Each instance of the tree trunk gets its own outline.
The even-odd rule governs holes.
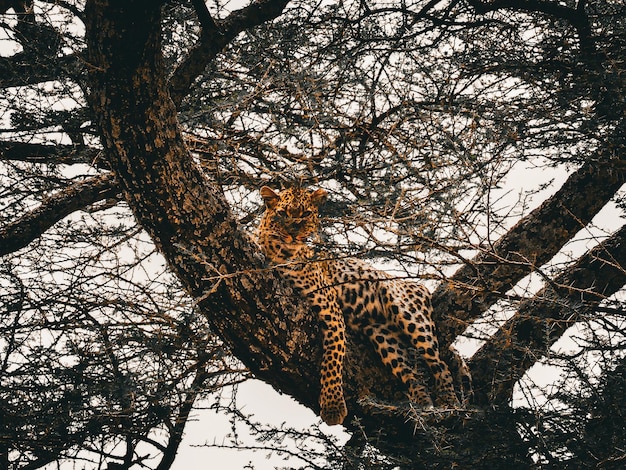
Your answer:
[[[90,1],[86,10],[92,93],[90,99],[97,116],[108,160],[138,221],[149,234],[187,290],[197,300],[201,311],[234,354],[258,376],[273,383],[276,387],[295,396],[306,405],[315,409],[317,403],[314,374],[310,367],[310,357],[319,357],[320,347],[309,339],[317,326],[306,305],[298,301],[273,272],[264,271],[262,260],[247,236],[240,231],[219,188],[210,183],[188,153],[177,123],[175,106],[170,99],[160,47],[160,3],[152,1]]]

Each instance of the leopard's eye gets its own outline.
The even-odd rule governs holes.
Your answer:
[[[277,215],[282,218],[286,218],[287,216],[287,215],[286,211],[281,209],[282,210],[277,210]]]
[[[302,215],[303,219],[305,217],[309,217],[312,213],[311,211],[307,210],[303,212]]]

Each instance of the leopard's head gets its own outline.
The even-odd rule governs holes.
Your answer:
[[[297,242],[303,243],[308,237],[317,232],[319,224],[318,219],[319,206],[327,199],[327,193],[324,189],[310,190],[297,187],[289,188],[278,193],[266,186],[262,186],[260,193],[265,202],[266,208],[261,224],[261,229],[271,232],[275,236],[288,243]]]

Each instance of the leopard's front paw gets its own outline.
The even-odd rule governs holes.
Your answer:
[[[329,425],[335,425],[343,423],[344,420],[347,415],[347,409],[345,401],[342,399],[336,401],[327,403],[321,405],[320,415],[324,422]]]

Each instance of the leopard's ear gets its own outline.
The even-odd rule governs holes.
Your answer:
[[[267,207],[271,208],[275,207],[279,200],[279,195],[273,190],[269,186],[264,186],[260,189],[260,193]]]
[[[325,190],[320,188],[312,192],[310,196],[312,202],[318,206],[325,202],[329,193]]]

